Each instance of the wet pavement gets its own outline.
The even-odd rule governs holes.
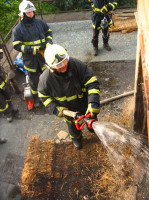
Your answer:
[[[45,113],[41,115],[34,112],[30,119],[14,119],[13,123],[8,123],[4,117],[0,117],[0,137],[4,137],[8,140],[6,144],[0,145],[0,200],[17,200],[21,199],[20,190],[19,188],[21,171],[23,168],[28,144],[32,136],[37,135],[40,137],[45,138],[52,139],[57,138],[57,134],[61,131],[67,131],[67,127],[63,120],[56,117],[52,115]],[[102,40],[100,34],[99,43],[99,54],[96,58],[92,54],[92,47],[91,43],[92,33],[91,21],[90,21],[88,12],[81,13],[72,13],[67,15],[68,19],[66,22],[66,16],[61,15],[61,19],[60,17],[56,19],[56,15],[50,17],[44,21],[50,22],[51,28],[53,32],[53,42],[59,44],[66,48],[70,56],[75,57],[85,62],[89,62],[110,61],[134,61],[136,58],[137,32],[127,33],[129,34],[123,34],[119,32],[111,34],[109,43],[112,47],[112,51],[108,52],[102,48]],[[71,14],[72,18],[73,21],[71,21]],[[78,14],[78,18],[76,17]]]

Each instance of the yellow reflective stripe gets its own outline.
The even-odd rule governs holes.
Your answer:
[[[3,52],[3,49],[0,49],[0,52]]]
[[[83,93],[80,95],[78,95],[78,98],[83,98]]]
[[[44,95],[38,91],[38,96],[42,98],[42,97],[46,98],[50,96]]]
[[[93,3],[92,7],[95,12],[101,12],[102,9],[96,8]]]
[[[9,102],[12,100],[10,99],[5,100],[8,102]]]
[[[32,94],[35,94],[33,95],[38,94],[38,91],[30,90],[32,91]]]
[[[115,8],[115,6],[111,3],[108,4],[112,6],[112,10],[116,9]]]
[[[44,102],[43,103],[45,107],[53,101],[53,99],[49,98]]]
[[[19,44],[23,42],[21,41],[15,41],[14,43],[13,41],[13,46]]]
[[[41,39],[43,40],[32,41],[28,42],[23,42],[23,44],[28,45],[33,45],[40,44],[42,42],[40,41],[45,42],[45,38]]]
[[[102,29],[99,25],[99,27],[97,27],[97,30],[101,30]],[[96,28],[94,24],[92,24],[92,27],[95,29]]]
[[[112,18],[110,22],[109,21],[109,26],[113,24]]]
[[[79,138],[81,137],[81,133],[80,132],[79,136],[75,137],[73,136],[69,133],[70,138],[80,139]]]
[[[43,71],[47,68],[45,64],[42,68],[42,72]]]
[[[97,89],[90,89],[92,90],[88,90],[88,94],[94,94],[97,93],[100,97],[100,91]]]
[[[28,71],[32,72],[36,72],[36,69],[31,69],[27,67],[24,65],[24,69],[26,69]]]
[[[4,86],[5,84],[4,80],[1,85],[0,83],[0,85],[1,90]]]
[[[6,78],[0,85],[1,90],[3,87],[4,87],[8,80],[8,77],[6,73]]]
[[[48,38],[51,39],[53,38],[51,36],[47,36],[46,39]]]
[[[7,84],[8,79],[8,75],[6,74],[5,84],[6,82]]]
[[[85,86],[89,84],[95,82],[93,81],[97,81],[97,80],[96,76],[92,76],[94,77],[90,77],[92,78],[90,79],[84,84]]]
[[[54,97],[55,99],[59,101],[63,101],[67,100],[66,96],[62,97],[61,98],[59,97]]]
[[[67,100],[67,101],[71,101],[75,99],[77,99],[77,95],[73,95],[75,96],[68,97]]]
[[[86,92],[86,88],[82,88],[82,92]]]
[[[25,45],[22,45],[21,48],[22,53],[24,53]]]
[[[4,112],[7,108],[8,110],[8,103],[7,103],[4,109],[0,109],[0,112]]]
[[[48,32],[52,32],[52,31],[49,27],[48,31],[45,32],[47,33]]]

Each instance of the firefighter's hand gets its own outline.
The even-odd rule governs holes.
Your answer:
[[[91,118],[96,118],[99,113],[100,113],[99,104],[95,103],[89,103],[88,106],[87,110],[85,114],[86,115],[89,113],[91,113]]]
[[[104,6],[101,8],[101,12],[104,14],[108,13],[108,10],[106,6]]]
[[[33,55],[36,55],[38,53],[40,46],[31,46],[31,51]]]
[[[61,117],[63,117],[63,110],[67,110],[69,109],[65,107],[61,107],[57,106],[54,111],[54,114],[60,118]]]

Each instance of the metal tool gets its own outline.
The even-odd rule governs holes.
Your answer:
[[[82,130],[82,129],[86,124],[89,129],[93,129],[92,126],[93,122],[97,121],[96,119],[92,119],[91,116],[91,114],[89,113],[86,115],[81,115],[77,112],[75,112],[67,110],[63,110],[63,114],[69,116],[69,117],[73,117],[75,120],[75,125],[77,130]]]
[[[28,109],[28,110],[32,110],[34,105],[34,101],[32,93],[31,88],[29,81],[29,78],[27,70],[24,69],[23,64],[22,55],[23,54],[19,53],[14,62],[15,66],[16,64],[17,69],[19,69],[21,71],[25,74],[25,78],[26,82],[24,84],[23,82],[24,92],[24,99],[26,102]]]

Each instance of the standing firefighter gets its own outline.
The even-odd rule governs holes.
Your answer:
[[[45,64],[45,60],[43,56],[46,46],[53,44],[52,43],[52,32],[47,23],[46,23],[40,19],[35,18],[35,12],[36,8],[34,6],[32,2],[24,0],[19,6],[19,12],[20,10],[19,16],[21,17],[21,21],[15,28],[12,35],[13,37],[13,41],[14,49],[22,53],[24,67],[28,72],[30,83],[32,89],[32,93],[34,97],[34,106],[37,107],[40,105],[40,101],[39,103],[37,88],[40,74],[41,74],[46,67]]]
[[[8,122],[11,122],[13,119],[13,114],[18,111],[18,110],[13,107],[11,100],[11,93],[10,86],[8,80],[8,76],[6,72],[4,70],[2,66],[0,66],[0,112],[5,116],[6,116]],[[0,46],[0,61],[3,57],[3,51],[1,43]]]
[[[103,47],[108,51],[112,50],[108,43],[110,34],[109,33],[109,28],[113,23],[111,16],[112,16],[110,12],[111,11],[115,10],[117,6],[117,0],[87,0],[92,3],[91,4],[92,10],[93,8],[91,15],[93,30],[93,37],[91,42],[92,42],[94,50],[94,56],[97,56],[98,54],[98,39],[100,30],[102,30]]]
[[[86,114],[90,112],[92,118],[97,118],[97,114],[100,112],[99,107],[99,100],[100,94],[99,87],[99,83],[96,77],[92,71],[83,63],[79,60],[69,57],[65,49],[59,45],[53,44],[55,45],[48,46],[45,51],[45,59],[47,64],[47,68],[40,77],[38,88],[38,94],[45,107],[53,114],[57,115],[59,117],[64,117],[68,126],[69,133],[71,138],[74,145],[77,149],[81,149],[82,147],[81,139],[82,137],[81,131],[77,130],[74,123],[74,119],[70,117],[64,116],[63,111],[64,110],[78,111],[81,114]]]

